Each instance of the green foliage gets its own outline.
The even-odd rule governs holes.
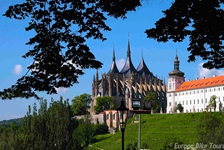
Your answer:
[[[185,108],[181,105],[183,104],[178,104],[176,108],[178,110],[180,110],[178,111],[182,113],[184,109]]]
[[[105,124],[96,124],[96,133],[94,134],[98,135],[100,134],[104,134],[108,133],[108,128],[107,124],[103,123]]]
[[[105,110],[111,109],[115,109],[115,104],[113,98],[109,96],[105,96],[103,97],[97,97],[96,100],[96,105],[94,107],[94,111],[95,109],[96,113],[99,113]]]
[[[27,67],[29,73],[18,79],[16,83],[9,88],[3,90],[0,94],[3,99],[21,97],[25,98],[34,97],[39,98],[36,92],[43,91],[48,94],[57,93],[57,88],[63,87],[68,88],[72,86],[73,84],[78,83],[78,77],[84,74],[84,69],[93,68],[98,68],[102,67],[102,63],[95,59],[95,57],[86,43],[88,39],[98,39],[103,41],[107,39],[103,35],[102,31],[111,31],[110,27],[105,23],[107,15],[117,18],[125,18],[126,13],[129,11],[135,11],[136,7],[141,5],[139,0],[132,0],[131,4],[127,0],[118,1],[96,0],[89,0],[85,1],[81,0],[68,0],[64,1],[58,0],[28,0],[20,4],[16,4],[9,7],[4,16],[20,20],[29,19],[29,23],[25,30],[36,34],[25,44],[29,45],[34,47],[22,56],[25,58],[33,57],[33,63]]]
[[[158,102],[156,93],[152,91],[148,92],[149,93],[145,96],[144,100],[145,102],[149,102],[151,107],[152,110],[153,108],[153,112],[159,113],[158,112],[160,111],[160,107]]]
[[[127,150],[137,150],[138,143],[136,142],[132,143],[127,144],[126,149]]]
[[[93,139],[94,135],[96,131],[96,128],[94,124],[91,124],[90,116],[88,115],[86,115],[84,119],[79,121],[79,126],[74,130],[73,134],[73,138],[75,142],[75,149],[82,149],[88,147],[91,142]]]
[[[29,107],[27,114],[24,119],[24,124],[18,126],[13,124],[5,130],[0,130],[1,134],[0,135],[0,149],[18,149],[29,150],[36,149],[34,150],[43,149],[72,149],[74,146],[74,142],[72,138],[72,131],[76,128],[77,124],[76,120],[71,119],[72,115],[68,101],[64,101],[62,98],[58,101],[51,101],[49,108],[47,108],[47,101],[42,99],[40,101],[40,105],[38,110],[36,104],[34,104],[32,114],[30,106]]]
[[[74,115],[83,115],[89,113],[87,112],[88,106],[92,100],[91,97],[91,95],[89,94],[83,93],[85,94],[81,94],[80,96],[76,96],[73,100],[72,98],[72,103],[71,108],[73,112]]]
[[[212,95],[209,102],[208,106],[206,108],[207,112],[209,109],[211,113],[211,111],[212,107],[215,113],[216,109],[216,98],[218,98],[214,95]]]
[[[223,144],[224,138],[223,136],[224,132],[224,121],[223,123],[224,114],[222,113],[217,113],[217,115],[216,115],[213,113],[208,113],[204,112],[200,119],[200,124],[198,126],[198,142],[201,143],[207,144],[209,145],[211,143],[219,144]]]
[[[183,143],[182,141],[174,137],[172,138],[167,139],[167,140],[163,146],[162,150],[174,150],[175,149],[180,150],[184,150],[184,147],[182,147]]]
[[[189,37],[190,43],[187,49],[190,53],[188,61],[195,61],[197,56],[201,57],[204,60],[208,60],[202,65],[208,69],[217,68],[224,68],[224,62],[220,60],[222,60],[224,55],[222,52],[224,47],[223,43],[224,37],[224,29],[222,25],[224,21],[223,14],[224,13],[223,8],[224,1],[222,0],[176,0],[172,3],[171,7],[164,11],[163,12],[165,16],[158,20],[154,25],[157,27],[146,30],[147,38],[153,38],[160,42],[167,42],[168,40],[172,40],[175,42],[181,42],[187,37]]]

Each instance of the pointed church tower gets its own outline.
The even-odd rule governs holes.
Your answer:
[[[116,63],[115,58],[115,52],[113,48],[113,53],[112,64],[110,69],[108,73],[108,74],[115,73],[119,73]]]
[[[137,72],[135,68],[132,63],[131,58],[130,43],[129,39],[128,41],[127,56],[126,61],[124,66],[120,72],[121,73],[123,73],[125,77],[131,77],[131,75],[136,73]]]
[[[169,73],[168,84],[168,92],[171,91],[173,91],[181,85],[185,80],[184,74],[183,72],[179,70],[179,64],[180,60],[179,62],[178,57],[177,54],[174,61],[174,70]]]
[[[142,54],[142,58],[139,65],[137,69],[137,72],[141,75],[145,76],[153,74],[149,71],[149,70],[146,64],[145,63],[143,56]]]

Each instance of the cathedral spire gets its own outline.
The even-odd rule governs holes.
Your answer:
[[[112,60],[112,64],[110,69],[108,73],[108,74],[111,73],[119,73],[116,63],[115,58],[115,51],[113,46],[113,53]]]
[[[127,52],[127,56],[125,64],[120,73],[122,73],[126,76],[124,77],[130,77],[132,73],[136,73],[136,70],[132,63],[131,58],[130,44],[130,40],[128,38],[128,45]]]
[[[139,65],[137,69],[137,72],[142,75],[146,75],[151,74],[151,73],[148,68],[144,61],[143,53],[143,49],[142,52],[142,58]]]

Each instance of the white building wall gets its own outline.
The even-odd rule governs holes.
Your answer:
[[[215,95],[217,97],[216,100],[216,111],[219,111],[219,103],[221,102],[223,106],[222,107],[224,106],[224,85],[220,85],[222,86],[211,87],[200,89],[195,89],[177,92],[167,92],[167,113],[172,113],[173,109],[180,103],[184,108],[184,112],[200,112],[205,111],[206,106],[208,105],[210,100],[211,96]]]

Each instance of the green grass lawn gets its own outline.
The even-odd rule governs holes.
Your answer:
[[[161,149],[166,141],[171,138],[177,138],[185,144],[193,144],[197,143],[197,126],[200,122],[200,118],[204,113],[186,113],[184,114],[155,114],[149,115],[147,114],[141,115],[141,143],[146,143],[149,145],[149,149],[152,150]],[[111,134],[99,135],[95,137],[95,142],[91,146],[95,148],[100,148],[106,150],[121,150],[121,133],[120,131],[115,134]],[[128,145],[138,141],[138,123],[132,123],[134,118],[130,118],[128,121],[125,132],[125,147]],[[219,115],[219,113],[212,113],[215,115]]]

